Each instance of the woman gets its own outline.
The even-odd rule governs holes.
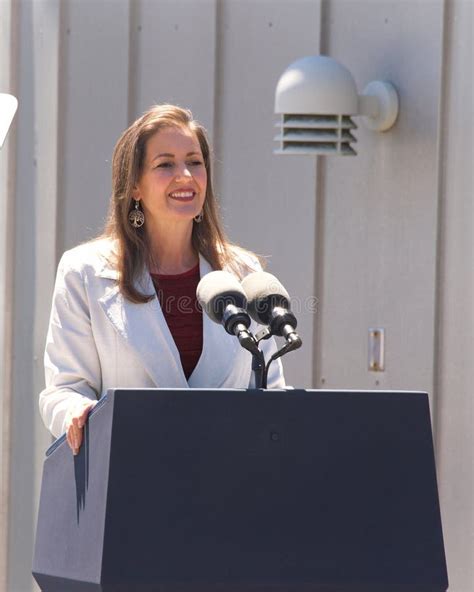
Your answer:
[[[109,388],[173,387],[182,388],[247,388],[251,374],[251,356],[239,346],[237,340],[203,315],[196,303],[195,290],[200,278],[211,270],[224,269],[240,277],[260,268],[257,257],[229,243],[223,232],[212,187],[210,149],[204,128],[193,120],[191,112],[172,105],[159,105],[151,108],[122,134],[114,150],[112,168],[112,193],[109,217],[104,234],[97,239],[66,252],[59,263],[45,354],[46,387],[40,395],[40,411],[47,427],[55,437],[65,432],[73,454],[78,454],[88,413]],[[277,360],[268,378],[268,388],[284,387],[281,363]],[[262,342],[267,358],[276,348],[275,341]]]

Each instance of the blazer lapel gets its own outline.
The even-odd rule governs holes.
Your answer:
[[[124,298],[116,283],[98,300],[107,317],[119,334],[136,353],[140,361],[157,387],[169,387],[184,388],[188,386],[181,364],[179,353],[170,332],[157,298],[145,304],[135,304]],[[146,271],[139,282],[140,290],[147,294],[154,294],[154,287],[150,276]],[[115,271],[115,280],[117,276],[115,270],[106,268],[100,271],[100,276],[110,278]]]

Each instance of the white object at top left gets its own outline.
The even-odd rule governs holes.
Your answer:
[[[18,106],[18,100],[13,95],[2,93],[0,93],[0,148],[2,147],[15,114]]]

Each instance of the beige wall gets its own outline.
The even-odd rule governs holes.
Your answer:
[[[321,169],[321,188],[318,198],[324,211],[323,231],[318,237],[319,292],[321,299],[321,313],[319,320],[316,385],[426,390],[433,395],[433,360],[438,194],[438,117],[441,87],[443,2],[356,1],[333,0],[328,4],[325,22],[325,46],[322,51],[341,61],[352,71],[361,93],[370,80],[391,80],[398,89],[401,108],[395,128],[387,133],[374,133],[360,125],[358,132],[357,159],[325,159]],[[371,327],[385,328],[385,373],[368,372],[367,348],[368,333]]]
[[[474,337],[474,208],[473,203],[474,169],[474,98],[472,73],[474,17],[474,2],[458,2],[447,4],[445,23],[443,90],[443,107],[441,111],[440,156],[440,201],[438,257],[438,300],[436,356],[436,390],[438,394],[437,443],[440,496],[448,563],[451,570],[452,589],[464,592],[474,589],[474,379],[473,351]]]
[[[13,229],[5,214],[8,210],[14,220],[14,201],[9,199],[15,190],[15,138],[14,131],[16,126],[14,122],[12,132],[5,142],[0,152],[0,386],[0,544],[0,590],[6,590],[8,535],[7,529],[10,492],[9,482],[11,455],[10,445],[11,387],[12,346],[12,296],[11,269],[14,257],[12,245]],[[15,19],[13,7],[10,3],[0,5],[0,92],[16,92],[15,70],[12,57],[14,50],[13,34]]]
[[[474,591],[473,446],[473,254],[474,219],[472,207],[473,171],[472,0],[449,0],[280,0],[0,0],[0,91],[14,91],[21,101],[16,123],[0,157],[0,397],[2,492],[0,511],[0,592],[26,592],[33,589],[30,572],[34,525],[43,452],[50,440],[38,416],[36,399],[42,384],[42,353],[56,263],[61,251],[97,233],[104,221],[110,189],[110,156],[120,130],[152,103],[168,101],[189,106],[212,134],[216,155],[216,184],[230,238],[268,256],[269,270],[281,278],[296,301],[304,349],[287,357],[286,372],[289,383],[302,387],[424,389],[431,395],[445,536],[452,592]],[[349,66],[360,90],[372,79],[391,79],[398,88],[402,105],[395,129],[380,135],[359,126],[356,158],[319,158],[273,155],[273,94],[278,77],[293,59],[322,52]],[[370,326],[386,328],[386,372],[377,374],[367,371],[367,336]]]

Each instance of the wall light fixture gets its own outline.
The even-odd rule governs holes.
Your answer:
[[[356,84],[348,69],[330,57],[318,55],[305,57],[291,64],[281,76],[276,87],[275,102],[275,112],[281,116],[280,122],[275,125],[280,129],[275,139],[280,145],[274,152],[278,154],[349,155],[357,154],[351,145],[357,141],[352,132],[357,126],[351,117],[360,115],[365,126],[374,131],[387,131],[395,124],[399,109],[398,93],[392,83],[385,81],[373,81],[366,86],[362,95],[358,95]]]

